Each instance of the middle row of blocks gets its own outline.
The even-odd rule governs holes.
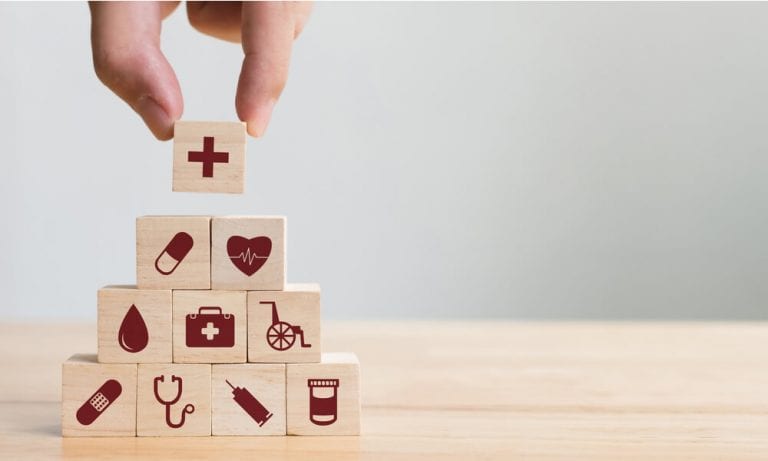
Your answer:
[[[107,286],[98,291],[98,360],[102,363],[243,363],[311,363],[320,361],[321,348],[320,307],[320,287],[316,284],[289,284],[279,291],[158,290],[145,290],[130,286]]]

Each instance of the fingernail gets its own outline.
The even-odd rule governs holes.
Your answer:
[[[254,117],[250,120],[247,121],[247,130],[250,135],[257,138],[263,136],[269,123],[276,100],[274,99],[270,99],[256,110]]]
[[[161,140],[166,140],[172,138],[173,126],[173,122],[167,112],[149,95],[143,95],[138,100],[135,106],[135,109],[143,119],[145,123],[156,137]]]

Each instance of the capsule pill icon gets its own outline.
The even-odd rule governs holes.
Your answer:
[[[175,271],[178,266],[192,249],[194,242],[191,236],[185,232],[179,232],[174,236],[158,256],[155,262],[155,267],[157,271],[164,275],[169,275]]]

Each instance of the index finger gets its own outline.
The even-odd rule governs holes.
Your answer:
[[[262,136],[270,120],[273,108],[286,84],[293,42],[295,37],[300,31],[311,7],[310,3],[272,2],[245,2],[242,6],[242,46],[245,54],[237,90],[236,105],[238,116],[247,123],[249,134],[256,137]]]

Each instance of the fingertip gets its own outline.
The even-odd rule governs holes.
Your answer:
[[[246,122],[249,135],[256,137],[263,137],[271,118],[274,107],[286,84],[295,30],[294,3],[271,2],[257,3],[243,3],[242,10],[242,38],[244,58],[237,90],[236,105],[239,118]]]
[[[273,110],[277,100],[273,98],[269,98],[263,101],[259,102],[248,101],[243,103],[240,100],[236,103],[238,115],[241,121],[246,122],[248,134],[253,137],[258,138],[264,135],[270,122]]]
[[[155,99],[148,95],[140,96],[135,105],[134,109],[139,115],[156,138],[163,141],[173,138],[174,124],[178,117],[172,117]]]
[[[249,136],[258,137],[263,136],[271,119],[274,107],[283,90],[287,77],[287,64],[277,64],[262,60],[263,56],[253,54],[245,56],[238,85],[235,104],[239,118],[247,123]]]

